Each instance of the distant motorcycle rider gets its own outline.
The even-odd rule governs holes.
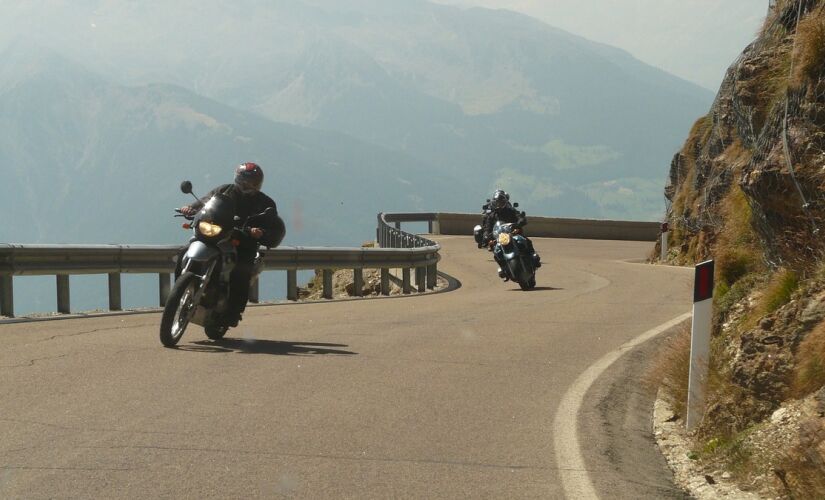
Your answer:
[[[216,194],[224,195],[234,202],[235,214],[242,222],[251,216],[260,214],[272,207],[273,212],[256,221],[255,226],[248,230],[248,236],[241,237],[237,249],[237,262],[230,276],[230,294],[224,319],[225,326],[236,327],[247,304],[254,262],[260,244],[269,247],[277,246],[283,239],[285,232],[283,224],[278,216],[276,203],[268,196],[261,192],[264,175],[260,166],[254,163],[242,163],[235,168],[234,183],[218,186],[197,202],[181,208],[180,212],[185,215],[194,215]]]
[[[507,223],[512,223],[518,232],[523,232],[523,228],[527,223],[526,213],[522,211],[520,213],[510,202],[510,195],[501,189],[497,189],[490,200],[489,209],[485,214],[483,221],[483,237],[487,244],[491,249],[495,244],[495,239],[493,235],[493,230],[496,222]],[[525,237],[528,247],[528,252],[533,256],[535,267],[537,268],[541,267],[540,256],[535,252],[532,241]],[[504,277],[504,273],[502,269],[504,262],[496,260],[499,265],[498,273],[500,277]]]

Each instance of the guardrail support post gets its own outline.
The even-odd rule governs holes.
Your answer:
[[[323,298],[328,299],[333,299],[333,270],[329,269],[324,269],[322,274],[323,278]]]
[[[108,286],[109,310],[114,311],[118,311],[122,310],[121,276],[120,273],[108,273]]]
[[[13,285],[13,275],[0,275],[0,315],[10,317],[14,316]]]
[[[171,277],[169,273],[158,273],[159,285],[159,306],[164,307],[170,291],[171,287]]]
[[[403,294],[410,294],[411,292],[410,268],[402,268],[402,290]]]
[[[353,279],[354,295],[357,297],[363,297],[363,283],[364,285],[363,276],[363,269],[357,268],[353,270],[354,281]]]
[[[399,230],[401,229],[401,223],[399,222],[395,222],[395,228]]]
[[[427,276],[427,287],[431,290],[435,289],[437,285],[437,265],[433,264],[434,265],[427,266],[426,270]]]
[[[260,289],[259,284],[259,277],[256,276],[251,280],[250,285],[248,299],[250,303],[255,303],[255,304],[259,303],[259,299],[260,297],[259,293]]]
[[[422,267],[416,267],[415,270],[416,285],[418,293],[424,293],[426,290],[426,268]]]
[[[385,296],[390,295],[390,280],[389,276],[390,276],[388,268],[381,268],[381,294]]]
[[[298,299],[297,274],[297,270],[291,269],[287,271],[287,299],[291,301],[297,301]]]
[[[57,309],[59,313],[66,314],[70,314],[70,290],[69,275],[61,274],[56,275],[57,297]]]

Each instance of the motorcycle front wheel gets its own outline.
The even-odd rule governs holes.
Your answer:
[[[194,297],[198,287],[198,277],[188,272],[179,277],[171,290],[165,305],[160,327],[160,342],[167,347],[173,347],[178,343],[188,325],[195,308]]]

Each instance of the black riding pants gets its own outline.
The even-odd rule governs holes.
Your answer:
[[[257,250],[238,249],[238,260],[230,276],[230,293],[227,310],[227,314],[231,316],[237,314],[241,314],[245,309],[249,296],[249,291],[254,265],[254,260],[257,253]]]

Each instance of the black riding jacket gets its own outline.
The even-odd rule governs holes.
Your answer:
[[[245,238],[241,240],[238,250],[256,250],[260,244],[269,247],[275,247],[281,242],[285,234],[285,228],[283,222],[277,214],[277,207],[275,202],[265,194],[258,192],[253,195],[245,195],[233,184],[224,184],[214,189],[208,193],[197,202],[193,203],[190,207],[199,211],[210,198],[219,193],[233,200],[235,207],[235,215],[240,218],[241,223],[245,223],[248,217],[260,214],[270,207],[276,211],[270,216],[263,216],[257,219],[252,226],[262,228],[263,236],[259,239]]]
[[[493,208],[484,215],[483,222],[483,230],[484,240],[488,241],[493,239],[493,229],[497,221],[504,223],[512,223],[520,228],[527,224],[527,220],[525,212],[519,212],[509,203],[505,206],[498,209]]]

